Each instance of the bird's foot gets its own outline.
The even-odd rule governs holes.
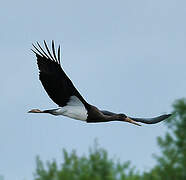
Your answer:
[[[42,113],[44,112],[38,109],[33,109],[27,112],[30,113]]]

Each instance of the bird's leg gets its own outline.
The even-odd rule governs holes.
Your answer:
[[[44,112],[38,109],[33,109],[29,111],[27,112],[29,113],[44,113]]]
[[[45,110],[42,111],[38,109],[33,109],[27,112],[30,113],[48,113],[54,115],[60,115],[58,112],[59,108],[55,109]]]

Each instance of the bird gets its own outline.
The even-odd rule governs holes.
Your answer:
[[[33,44],[33,48],[31,49],[36,56],[37,60],[37,63],[39,71],[39,78],[44,88],[48,95],[58,106],[58,108],[45,110],[35,109],[28,111],[28,113],[46,113],[51,114],[56,116],[61,115],[66,116],[70,118],[83,121],[89,123],[111,122],[112,121],[126,122],[131,123],[135,125],[142,126],[138,123],[153,124],[163,121],[172,115],[170,114],[165,114],[152,118],[136,118],[130,117],[123,113],[116,113],[104,110],[101,110],[94,106],[90,104],[86,101],[75,87],[71,80],[69,78],[64,71],[61,65],[60,48],[60,44],[58,47],[56,52],[55,48],[55,44],[53,39],[51,45],[51,50],[49,49],[47,44],[44,39],[44,48],[37,42]]]

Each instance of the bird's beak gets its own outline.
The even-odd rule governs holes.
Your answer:
[[[42,113],[44,112],[38,109],[33,109],[27,112],[30,113]]]
[[[126,120],[125,121],[136,125],[141,126],[140,124],[136,123],[136,121],[132,120],[132,119],[128,117],[124,119]]]

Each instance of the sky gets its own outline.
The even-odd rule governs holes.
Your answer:
[[[87,154],[96,137],[100,145],[108,151],[110,157],[117,157],[123,162],[130,160],[140,171],[148,170],[157,163],[151,154],[160,154],[156,139],[159,136],[163,136],[168,129],[163,122],[155,125],[144,125],[140,127],[125,123],[119,122],[92,124],[70,119],[62,116],[58,117],[50,115],[28,114],[27,111],[34,108],[46,109],[58,107],[48,97],[38,78],[38,72],[35,55],[31,52],[32,44],[38,41],[42,44],[45,39],[50,46],[51,40],[55,40],[56,44],[62,46],[62,66],[77,88],[89,103],[97,106],[98,108],[120,113],[121,112],[133,117],[151,117],[171,112],[175,100],[186,96],[186,25],[185,21],[186,13],[186,1],[182,0],[155,0],[118,0],[114,1],[102,0],[87,1],[83,0],[57,0],[51,1],[47,0],[33,1],[22,0],[12,1],[8,0],[1,3],[0,18],[1,25],[0,32],[0,78],[1,86],[0,90],[1,98],[0,107],[1,111],[0,126],[0,174],[4,176],[5,180],[33,180],[33,175],[36,167],[35,158],[38,154],[44,162],[55,158],[58,162],[62,162],[62,148],[70,152],[73,148],[77,150],[78,155]]]

